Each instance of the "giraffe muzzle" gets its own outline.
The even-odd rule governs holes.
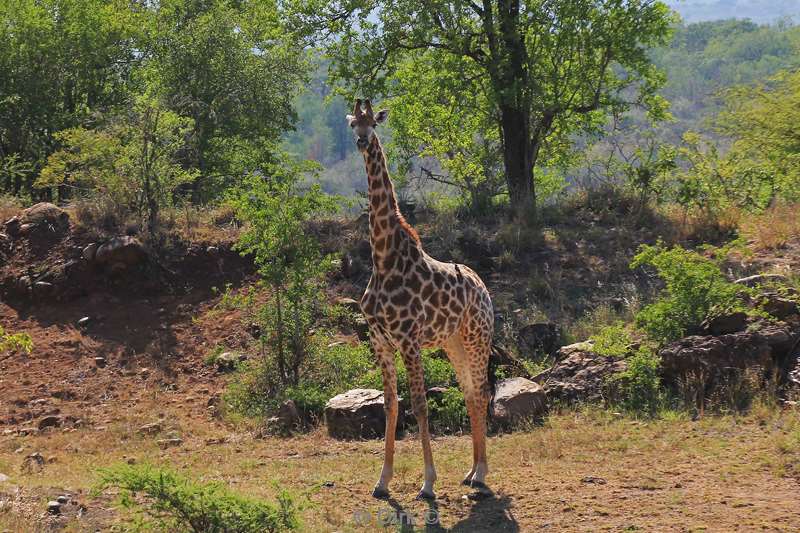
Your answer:
[[[357,148],[362,151],[367,149],[369,142],[367,138],[359,137],[356,142]]]

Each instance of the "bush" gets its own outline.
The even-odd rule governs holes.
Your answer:
[[[697,328],[710,314],[741,310],[746,310],[739,297],[746,289],[727,280],[716,262],[679,246],[668,249],[659,244],[655,246],[643,245],[631,264],[631,268],[648,265],[655,268],[658,275],[666,284],[657,301],[647,306],[637,313],[635,321],[649,336],[652,340],[662,343],[670,342],[686,335],[690,331]]]
[[[431,431],[439,433],[454,433],[463,431],[469,428],[469,419],[463,394],[457,387],[449,387],[444,392],[441,398],[432,398],[428,399],[429,422]]]
[[[650,348],[642,347],[626,360],[627,364],[626,370],[614,376],[613,382],[622,406],[625,410],[652,415],[656,412],[662,401],[663,396],[659,374],[660,358]]]
[[[628,330],[622,322],[618,322],[614,324],[604,327],[596,334],[589,338],[593,343],[592,351],[600,355],[618,358],[623,358],[630,354],[633,341]]]
[[[293,385],[284,384],[279,378],[274,359],[267,353],[262,359],[247,363],[231,382],[225,396],[226,406],[234,413],[250,417],[260,417],[267,416],[276,410],[284,400],[292,399],[308,419],[319,418],[328,399],[349,389],[364,385],[374,368],[374,358],[367,343],[349,344],[330,344],[330,338],[321,334],[312,338],[308,355],[302,367],[298,382]]]
[[[102,471],[97,490],[115,488],[121,491],[121,505],[134,512],[134,519],[131,525],[134,530],[157,530],[183,532],[221,533],[274,532],[293,530],[299,527],[295,504],[287,493],[281,492],[278,496],[276,505],[243,496],[230,491],[218,483],[200,483],[168,470],[145,465],[119,465]]]
[[[0,354],[7,352],[20,352],[30,354],[33,348],[33,343],[31,337],[25,333],[18,333],[14,334],[6,332],[0,324]]]

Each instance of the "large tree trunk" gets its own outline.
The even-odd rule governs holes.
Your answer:
[[[535,218],[535,192],[533,178],[533,169],[535,161],[535,155],[530,142],[529,119],[525,112],[513,108],[509,106],[501,106],[501,126],[503,134],[504,165],[512,214],[518,220],[530,220]]]

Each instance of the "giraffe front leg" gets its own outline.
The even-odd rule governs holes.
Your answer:
[[[424,483],[416,499],[436,499],[433,487],[437,477],[434,465],[428,421],[426,391],[419,347],[415,347],[403,352],[404,361],[408,375],[411,398],[412,410],[417,421],[423,451],[424,463]]]
[[[398,411],[397,384],[396,370],[394,362],[394,351],[391,347],[384,345],[374,347],[382,372],[384,391],[384,407],[386,419],[385,430],[385,446],[384,463],[380,477],[374,488],[372,494],[374,498],[384,499],[389,497],[388,487],[393,475],[393,462]]]

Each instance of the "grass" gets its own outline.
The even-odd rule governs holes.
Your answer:
[[[786,245],[791,240],[800,236],[800,219],[797,215],[798,204],[776,204],[760,214],[744,217],[739,224],[741,233],[755,250],[771,250],[778,249]]]
[[[13,196],[2,194],[0,194],[0,225],[12,217],[18,214],[23,207],[21,200]]]
[[[476,503],[461,501],[465,490],[459,483],[471,460],[470,436],[444,436],[433,439],[437,471],[438,513],[442,527],[463,531],[490,531],[507,529],[532,530],[548,524],[555,530],[573,530],[576,523],[589,530],[619,530],[632,525],[650,532],[667,523],[689,530],[705,525],[722,530],[767,526],[779,529],[800,520],[795,479],[800,452],[800,411],[782,411],[771,405],[759,405],[746,415],[706,417],[694,423],[681,413],[665,412],[654,420],[637,420],[613,412],[590,407],[553,413],[540,428],[490,438],[490,482],[498,498]],[[22,459],[13,451],[20,447],[57,458],[39,474],[13,475],[13,481],[32,494],[46,494],[51,486],[87,490],[94,484],[98,467],[130,460],[164,466],[205,483],[218,482],[250,498],[275,502],[280,492],[272,482],[279,480],[284,488],[309,500],[300,517],[308,531],[369,531],[377,527],[374,519],[394,511],[387,503],[375,501],[368,495],[382,465],[382,441],[340,442],[328,438],[323,427],[299,437],[255,439],[209,419],[193,418],[165,401],[165,394],[154,394],[151,405],[141,405],[142,413],[159,412],[182,432],[183,446],[161,450],[155,442],[160,437],[138,435],[136,428],[153,419],[143,414],[133,417],[121,410],[106,430],[84,429],[24,437],[5,437],[0,442],[0,466],[14,468]],[[422,457],[418,439],[411,434],[398,442],[392,493],[403,512],[421,517],[428,506],[413,499],[422,481]],[[89,509],[108,506],[113,498],[109,493],[88,502]],[[0,525],[7,527],[20,519],[10,512],[0,513]],[[372,526],[360,526],[353,520],[355,512],[369,514]],[[206,444],[212,438],[224,438],[224,444]]]

